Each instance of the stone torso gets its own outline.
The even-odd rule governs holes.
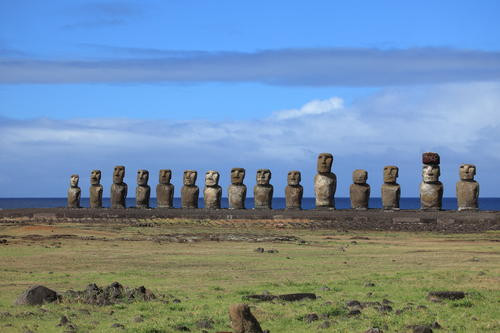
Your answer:
[[[102,204],[103,186],[101,185],[93,185],[89,187],[90,199],[90,207],[93,208],[102,208]]]
[[[198,186],[194,185],[190,186],[186,185],[184,185],[181,190],[181,202],[182,208],[198,208],[199,189]]]
[[[78,187],[71,187],[68,189],[67,206],[69,208],[78,208],[80,207],[80,203],[81,189]]]
[[[458,210],[478,210],[479,183],[475,181],[462,181],[457,181],[456,188],[456,193],[458,206]]]
[[[421,209],[428,210],[439,210],[442,208],[443,186],[441,182],[432,183],[428,183],[422,182],[420,185],[420,193]]]
[[[255,185],[254,190],[254,205],[256,209],[270,209],[272,208],[273,186],[269,184],[270,185]]]
[[[316,201],[316,207],[324,207],[335,208],[335,204],[334,197],[336,189],[336,175],[333,173],[317,173],[314,179],[314,186]]]
[[[400,185],[398,184],[383,184],[381,189],[382,203],[383,209],[388,210],[390,210],[399,209],[400,193]]]
[[[162,208],[173,208],[174,184],[158,184],[156,188],[157,203],[157,207]]]
[[[136,207],[139,208],[149,208],[150,194],[150,186],[146,185],[141,185],[143,186],[137,186],[136,189]]]
[[[111,187],[111,208],[125,208],[126,206],[125,200],[126,200],[127,195],[128,187],[126,183],[117,184],[113,183]]]
[[[370,186],[367,184],[351,184],[350,187],[350,193],[351,207],[354,209],[367,209],[368,207],[369,200],[370,194]]]
[[[286,205],[286,209],[301,209],[301,205],[303,194],[303,188],[301,185],[297,185],[293,186],[289,185],[285,188]]]
[[[220,209],[221,207],[222,188],[221,187],[217,185],[218,186],[206,186],[204,190],[204,207],[210,209]]]
[[[231,184],[229,187],[228,192],[229,208],[232,209],[245,209],[245,204],[247,189],[246,185],[240,184],[242,185],[237,185]]]

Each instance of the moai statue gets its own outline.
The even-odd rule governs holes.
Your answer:
[[[254,205],[255,209],[272,209],[273,186],[270,183],[271,175],[271,171],[268,169],[258,169],[256,176],[256,181],[257,183],[254,188]]]
[[[91,185],[89,189],[90,197],[90,207],[93,208],[102,208],[102,203],[103,187],[100,183],[101,177],[101,171],[99,170],[92,170],[91,172],[90,179],[90,183]]]
[[[439,181],[440,171],[440,157],[437,153],[427,152],[422,155],[423,164],[422,175],[423,180],[420,185],[420,194],[421,210],[442,210],[443,184]]]
[[[467,210],[478,210],[479,184],[473,179],[476,173],[476,169],[475,165],[469,164],[461,164],[459,171],[460,180],[456,184],[456,192],[458,207],[458,211]]]
[[[245,168],[233,168],[231,171],[231,185],[229,186],[228,193],[229,209],[245,209],[245,202],[246,198],[247,188],[243,183],[245,175]]]
[[[300,171],[289,171],[287,178],[287,185],[285,189],[286,208],[291,210],[296,209],[300,210],[302,201],[303,193],[303,188],[300,184],[301,179],[301,175]]]
[[[204,200],[204,207],[210,209],[220,209],[221,207],[222,188],[218,185],[220,174],[216,171],[211,170],[206,172],[205,177]]]
[[[181,208],[198,208],[199,188],[195,185],[197,177],[197,171],[193,170],[185,170],[183,177],[183,183],[184,185],[181,190]]]
[[[397,166],[390,165],[384,167],[383,174],[384,183],[381,188],[382,206],[384,210],[399,210],[400,208],[399,204],[400,200],[400,185],[396,182],[397,180],[399,170]]]
[[[322,153],[318,155],[317,164],[317,173],[314,179],[314,186],[316,201],[316,209],[335,209],[335,201],[334,197],[336,190],[336,186],[337,180],[335,174],[331,172],[333,161],[333,155],[329,153]]]
[[[352,174],[353,182],[350,186],[350,199],[352,208],[358,210],[367,210],[368,208],[370,193],[370,186],[366,183],[368,176],[367,170],[356,169]]]
[[[171,170],[167,169],[163,169],[159,171],[159,183],[156,188],[157,202],[157,208],[173,208],[174,185],[170,183],[171,177]]]
[[[70,187],[68,190],[67,203],[67,207],[70,208],[80,208],[81,189],[78,187],[79,179],[79,175],[75,174],[72,174],[70,178]]]
[[[141,169],[137,171],[137,176],[136,199],[136,208],[149,208],[150,194],[150,187],[147,183],[149,178],[149,171]]]
[[[126,199],[128,190],[128,186],[123,181],[125,174],[125,166],[115,166],[113,174],[113,183],[111,187],[111,208],[126,208]]]

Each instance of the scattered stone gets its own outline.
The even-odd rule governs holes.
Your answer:
[[[409,327],[411,328],[413,333],[432,333],[433,331],[431,328],[431,327],[424,325],[416,325]]]
[[[0,239],[0,244],[7,244],[8,242],[8,240],[6,239]]]
[[[324,306],[331,306],[333,303],[330,301],[328,301],[322,304]]]
[[[383,299],[382,302],[382,304],[388,305],[393,304],[393,302],[387,299]]]
[[[323,286],[319,289],[322,291],[331,291],[331,289],[327,286]]]
[[[60,320],[59,324],[56,325],[58,326],[66,326],[69,322],[68,318],[64,315],[60,318]]]
[[[308,314],[303,317],[303,321],[305,321],[307,323],[311,323],[311,322],[319,320],[319,316],[315,313],[310,313],[312,314]]]
[[[372,282],[368,282],[363,286],[368,287],[375,287],[375,284]]]
[[[443,327],[436,321],[435,321],[429,326],[434,329],[439,329]]]
[[[279,253],[279,251],[275,249],[271,249],[266,251],[268,253]]]
[[[263,333],[261,326],[251,312],[249,306],[245,304],[234,304],[229,307],[229,314],[231,322],[232,329],[234,330],[234,333]]]
[[[355,300],[351,300],[346,303],[346,306],[351,307],[362,307],[361,303],[359,301]]]
[[[362,236],[354,236],[349,239],[353,240],[369,240],[370,238]]]
[[[318,327],[320,329],[326,329],[330,327],[331,325],[332,324],[328,321],[325,321],[321,323]]]
[[[352,311],[351,309],[347,315],[351,317],[352,316],[356,316],[361,314],[361,310],[357,309],[352,309]]]
[[[436,291],[434,292],[430,292],[428,293],[428,297],[429,299],[433,297],[435,298],[444,299],[455,300],[462,299],[465,297],[465,293],[461,291]]]
[[[204,329],[212,329],[215,322],[211,319],[200,319],[196,324],[197,328]]]
[[[417,309],[428,309],[428,307],[424,305],[421,305],[417,306]]]
[[[180,331],[190,331],[190,330],[187,326],[183,325],[178,325],[174,327],[175,330]]]
[[[174,299],[172,302],[176,304],[182,303],[181,302],[181,300],[179,299]]]
[[[263,253],[264,253],[265,249],[264,251],[264,248],[258,247],[260,248],[256,248],[254,251],[254,252]]]
[[[140,316],[137,316],[132,320],[136,323],[143,322],[144,320],[144,318],[141,314]]]
[[[486,273],[482,271],[481,270],[478,274],[479,276],[483,276],[487,274]]]
[[[376,308],[382,313],[392,312],[393,308],[389,305],[382,305]]]
[[[309,299],[314,300],[318,297],[315,294],[311,293],[296,293],[292,294],[274,295],[269,294],[255,295],[247,295],[242,298],[248,300],[267,301],[279,300],[284,301],[300,301],[298,300]]]
[[[384,333],[382,332],[384,331],[379,328],[371,328],[367,330],[363,333]]]
[[[91,314],[89,310],[85,309],[79,309],[79,312],[86,315],[90,315]]]
[[[123,329],[126,327],[122,324],[118,323],[115,323],[111,325],[112,328],[116,328]]]
[[[46,287],[41,285],[36,285],[29,288],[23,293],[19,296],[15,302],[16,305],[40,305],[44,303],[50,303],[60,299],[60,297],[57,292]]]

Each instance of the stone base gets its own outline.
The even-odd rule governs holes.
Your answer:
[[[314,210],[335,210],[336,208],[332,206],[317,206],[319,207],[315,207]]]
[[[175,208],[172,206],[164,205],[161,205],[157,206],[157,208],[161,208],[168,209]]]
[[[254,209],[265,209],[270,210],[273,208],[266,206],[255,206]]]
[[[458,211],[479,211],[479,208],[471,207],[458,207]]]
[[[302,208],[300,207],[286,207],[285,210],[302,210]]]
[[[365,211],[369,209],[366,207],[355,207],[351,209],[354,209],[352,210],[361,211]]]
[[[383,211],[385,212],[389,212],[400,211],[400,208],[387,207],[383,207]]]
[[[440,211],[443,209],[441,208],[420,208],[421,211]]]
[[[135,208],[142,209],[148,209],[151,208],[147,205],[136,205]]]

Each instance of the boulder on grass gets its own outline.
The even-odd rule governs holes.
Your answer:
[[[234,331],[234,333],[263,333],[262,329],[256,318],[252,314],[248,305],[244,304],[234,304],[229,307],[229,312],[231,323],[232,328]]]
[[[40,305],[46,303],[50,303],[58,300],[60,296],[57,293],[57,292],[46,287],[41,285],[36,285],[29,288],[19,296],[15,302],[16,305]]]

